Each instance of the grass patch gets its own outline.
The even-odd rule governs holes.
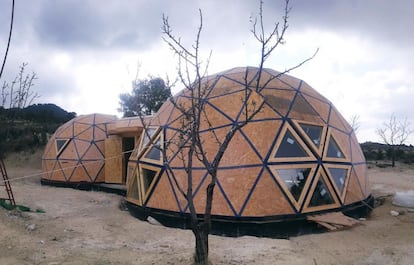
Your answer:
[[[23,212],[32,212],[31,208],[23,205],[13,205],[9,203],[4,199],[0,199],[0,206],[8,210],[12,210],[17,208],[19,210]],[[42,209],[39,208],[34,211],[34,212],[39,213],[44,213],[46,212]]]

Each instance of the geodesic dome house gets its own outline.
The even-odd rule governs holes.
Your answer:
[[[260,92],[252,89],[257,81],[258,68],[247,67],[232,69],[203,79],[202,84],[208,88],[206,100],[205,120],[200,129],[200,136],[205,143],[205,151],[209,154],[215,154],[219,147],[214,137],[223,137],[232,124],[238,121],[243,110],[241,99],[245,96],[256,103],[264,102],[263,108],[252,121],[235,134],[220,163],[212,207],[213,221],[213,232],[221,234],[238,235],[244,234],[267,235],[276,233],[275,226],[285,229],[312,214],[336,211],[352,213],[365,212],[372,201],[366,173],[366,163],[354,132],[332,103],[303,81],[287,75],[281,75],[272,69],[263,69],[259,84]],[[173,141],[181,125],[182,113],[170,102],[166,102],[150,121],[146,134],[142,133],[128,162],[127,202],[130,212],[142,220],[152,216],[164,225],[185,228],[189,226],[189,211],[187,202],[178,189],[187,190],[187,175],[178,154],[179,150],[167,148],[167,161],[163,161],[160,149],[166,148],[165,143]],[[204,208],[208,175],[202,164],[194,158],[193,173],[193,195],[197,212],[202,216]],[[188,99],[185,90],[175,98],[183,105]],[[167,172],[164,165],[168,162],[175,172],[174,178]]]
[[[117,118],[115,116],[100,114],[93,114],[89,115],[83,115],[75,118],[59,127],[48,142],[42,157],[42,164],[43,172],[41,180],[42,184],[51,184],[61,186],[87,186],[91,183],[97,183],[104,182],[105,178],[105,140],[108,136],[107,129],[107,124]]]

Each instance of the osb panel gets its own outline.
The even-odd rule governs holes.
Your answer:
[[[92,180],[93,181],[100,178],[98,178],[100,172],[103,171],[104,162],[102,161],[84,161],[83,163],[84,167],[91,178]]]
[[[67,145],[66,147],[60,155],[59,157],[60,161],[61,159],[76,160],[79,158],[77,153],[76,150],[75,146],[74,141],[70,141]]]
[[[82,157],[82,159],[90,160],[99,159],[104,159],[104,158],[101,153],[99,149],[97,148],[96,144],[91,144],[89,148],[84,154]],[[101,144],[104,145],[104,142]]]
[[[329,117],[330,106],[329,103],[316,99],[312,97],[308,96],[302,94],[306,100],[306,101],[310,103],[311,105],[321,117],[324,121],[325,122],[327,122]]]
[[[352,133],[350,138],[351,142],[352,161],[355,163],[364,162],[365,162],[365,158],[357,139],[354,133]]]
[[[323,122],[320,117],[319,115],[310,104],[306,101],[302,95],[298,94],[293,104],[291,111],[289,112],[289,116],[291,119],[304,120],[308,122],[316,123],[319,124],[323,124]]]
[[[82,181],[91,182],[91,180],[82,166],[83,165],[78,165],[80,166],[76,167],[70,179],[68,179],[68,181],[73,182],[80,182]]]
[[[280,128],[282,122],[278,120],[269,120],[265,121],[255,122],[248,123],[245,127],[241,128],[244,133],[249,139],[263,159],[265,158],[269,152],[272,144],[276,135]]]
[[[355,202],[360,201],[364,199],[364,195],[362,194],[360,186],[358,183],[357,177],[354,170],[351,170],[351,173],[349,182],[347,192],[345,196],[345,205],[350,204]]]
[[[230,119],[235,120],[239,114],[243,105],[244,107],[243,102],[245,102],[245,93],[246,92],[242,91],[240,92],[234,93],[230,95],[215,98],[211,98],[209,99],[209,103],[213,105],[227,115]]]
[[[122,144],[122,137],[111,137],[105,140],[105,156],[107,160],[105,162],[105,182],[110,183],[122,183],[122,169],[123,165]]]
[[[59,164],[57,163],[56,162],[50,170],[52,170],[51,171],[48,179],[54,181],[61,181],[66,182],[67,180],[67,178],[64,173],[66,172],[59,170],[61,169]],[[69,174],[73,171],[73,168],[70,168],[65,171]],[[69,165],[65,164],[62,166],[68,167]]]
[[[235,169],[219,170],[217,178],[221,185],[226,195],[227,196],[236,212],[239,213],[252,188],[253,185],[262,167],[255,167],[253,168],[241,168]]]
[[[95,119],[95,124],[107,123],[109,122],[117,119],[117,117],[112,115],[99,114],[95,114],[94,121]]]
[[[334,139],[339,147],[343,153],[345,157],[345,159],[350,161],[351,157],[350,142],[350,137],[347,135],[333,128],[331,128],[330,131],[331,138],[333,136]],[[328,147],[329,143],[329,137],[328,137],[326,146]]]
[[[297,89],[299,82],[294,80],[290,80],[289,78],[285,78],[283,75],[278,77],[272,76],[267,79],[261,81],[260,87],[262,88],[277,89],[290,90],[294,91]]]
[[[98,173],[98,175],[96,175],[94,180],[93,181],[97,183],[104,182],[105,182],[105,174],[104,169],[102,166],[102,171],[101,169]]]
[[[283,90],[268,89],[264,89],[262,93],[264,96],[266,102],[283,116],[287,116],[286,115],[292,102],[292,100],[296,92],[295,91]]]
[[[91,125],[87,124],[79,123],[75,122],[74,127],[74,136],[77,138],[83,133],[89,129],[92,129]],[[81,140],[82,139],[90,140],[92,137],[92,132],[93,130],[90,131],[89,137],[81,136]]]
[[[254,116],[253,120],[270,119],[280,119],[282,116],[279,115],[276,111],[269,107],[269,106],[266,102],[261,108],[259,112]]]
[[[212,90],[209,95],[210,100],[213,97],[225,95],[232,92],[244,89],[245,87],[244,85],[240,84],[240,83],[222,76],[214,86],[209,88],[212,89]],[[240,82],[245,82],[242,80],[240,80]]]
[[[64,178],[68,181],[72,175],[72,174],[77,166],[79,165],[77,160],[75,161],[71,161],[59,160],[58,164],[60,165],[58,166],[56,166],[55,169],[60,169],[63,171],[57,171],[52,175],[59,174],[62,172],[63,172],[64,176]],[[55,179],[54,175],[51,179]]]
[[[300,90],[302,93],[319,99],[329,104],[329,100],[328,100],[305,82],[302,82],[302,84]]]
[[[226,151],[225,151],[221,161],[220,166],[236,166],[256,164],[261,164],[262,160],[257,155],[252,148],[241,134],[239,131],[233,137],[228,146]]]
[[[53,160],[42,160],[42,173],[41,178],[46,179],[50,179],[52,175],[52,171],[56,162]]]
[[[341,116],[341,114],[337,111],[335,107],[332,107],[331,116],[330,114],[329,124],[334,127],[338,129],[348,133],[351,132],[352,128],[346,123]]]
[[[75,136],[77,139],[90,141],[91,140],[93,139],[93,129],[94,128],[90,127],[86,129],[80,133]],[[79,126],[74,126],[77,127]]]
[[[94,136],[93,136],[96,142],[98,140],[104,139],[108,136],[107,135],[106,131],[104,131],[98,128],[95,128],[94,132],[93,130]]]
[[[368,176],[367,166],[366,164],[362,164],[360,165],[355,165],[354,168],[356,175],[360,184],[362,190],[365,197],[368,197],[371,193],[371,191]]]
[[[202,114],[200,127],[200,131],[207,130],[205,129],[213,128],[225,125],[228,125],[232,123],[232,121],[226,117],[221,113],[209,105],[207,104]]]
[[[42,159],[55,158],[56,156],[56,140],[53,136],[48,142],[44,150],[44,152],[42,156]]]
[[[76,150],[78,154],[79,158],[82,158],[85,153],[88,149],[91,144],[89,141],[72,140],[72,141],[76,147]],[[94,158],[98,158],[99,157],[94,157]],[[67,149],[69,147],[68,145]],[[100,155],[98,156],[101,157]]]
[[[164,175],[161,175],[157,185],[148,201],[147,206],[150,207],[159,209],[163,209],[171,211],[175,211],[178,212],[179,210],[177,203],[166,174],[162,174]]]
[[[286,214],[293,214],[294,211],[279,188],[270,174],[266,169],[262,174],[259,181],[253,191],[251,196],[244,209],[241,216],[268,216]]]
[[[75,117],[75,122],[89,124],[93,124],[95,119],[95,114],[91,114],[93,115],[84,115],[78,116],[76,119]]]
[[[214,190],[213,200],[212,213],[213,215],[234,216],[235,214],[230,207],[220,189],[216,186]],[[197,205],[197,211],[198,213],[199,209],[204,209],[200,212],[202,213],[204,212],[205,204],[205,203],[202,205]],[[206,187],[204,187],[205,191]],[[204,196],[205,198],[205,193]]]
[[[55,133],[55,137],[58,139],[67,139],[72,137],[73,135],[73,123],[71,123],[71,124],[64,129],[63,129],[57,133]],[[53,138],[54,137],[50,138],[53,139]]]

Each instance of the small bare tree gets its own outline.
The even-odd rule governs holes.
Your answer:
[[[391,114],[389,121],[383,122],[383,127],[377,128],[376,132],[380,137],[383,142],[388,146],[391,152],[392,167],[395,167],[396,153],[402,145],[406,143],[409,136],[413,133],[413,129],[411,129],[410,124],[406,117],[402,120],[398,120],[395,114]]]
[[[350,125],[354,132],[356,134],[360,127],[360,121],[359,123],[360,116],[357,114],[355,114],[350,117]]]
[[[203,25],[203,18],[201,10],[199,10],[200,22],[193,45],[187,47],[180,38],[174,35],[167,16],[163,15],[163,24],[162,29],[164,36],[164,40],[178,57],[178,81],[183,85],[184,89],[181,95],[170,99],[171,104],[180,114],[179,121],[180,125],[173,139],[168,139],[159,147],[162,153],[165,168],[174,181],[180,193],[187,201],[190,214],[192,231],[195,237],[195,251],[194,260],[195,264],[208,264],[209,245],[208,240],[211,229],[211,218],[214,194],[220,163],[229,145],[236,133],[249,123],[262,109],[265,103],[264,99],[256,95],[262,91],[271,80],[263,85],[260,81],[265,61],[278,46],[285,43],[285,34],[288,27],[288,17],[290,10],[289,0],[285,0],[283,19],[282,23],[276,23],[270,32],[266,34],[263,19],[263,2],[260,0],[260,7],[258,16],[252,20],[252,32],[255,38],[260,44],[261,52],[259,60],[259,69],[257,75],[251,76],[247,67],[244,79],[244,94],[241,98],[240,113],[242,113],[236,121],[221,131],[225,130],[224,135],[219,136],[217,130],[213,128],[212,124],[207,115],[206,108],[208,93],[211,89],[210,84],[206,79],[211,54],[204,62],[200,57],[200,41]],[[193,185],[193,165],[200,162],[207,171],[209,177],[206,189],[206,196],[204,209],[201,214],[195,207]],[[187,180],[185,187],[180,186],[179,177],[170,164],[169,150],[178,150],[178,157],[185,171]],[[206,138],[200,134],[200,128],[208,128],[209,139],[213,139],[216,149],[207,154],[207,146]],[[294,69],[299,67],[316,55],[317,50],[314,55],[294,66],[273,77],[275,79]],[[148,127],[152,126],[140,114],[141,120],[145,127],[146,137],[150,138]]]

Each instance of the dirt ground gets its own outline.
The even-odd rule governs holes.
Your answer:
[[[117,195],[99,192],[40,186],[40,151],[28,156],[15,155],[5,160],[17,204],[31,207],[33,212],[8,211],[0,207],[0,264],[43,264],[47,265],[92,264],[100,265],[119,264],[190,264],[194,246],[193,234],[186,230],[167,228],[140,221],[118,207],[122,198]],[[375,209],[369,218],[360,225],[347,230],[294,237],[288,240],[250,237],[229,238],[216,236],[210,236],[210,259],[213,264],[309,264],[313,265],[332,264],[414,264],[414,212],[391,204],[392,194],[396,191],[414,190],[414,168],[400,167],[394,169],[388,168],[384,169],[374,168],[368,170],[373,194],[384,199],[384,203]],[[400,211],[399,217],[390,215],[391,210]]]

